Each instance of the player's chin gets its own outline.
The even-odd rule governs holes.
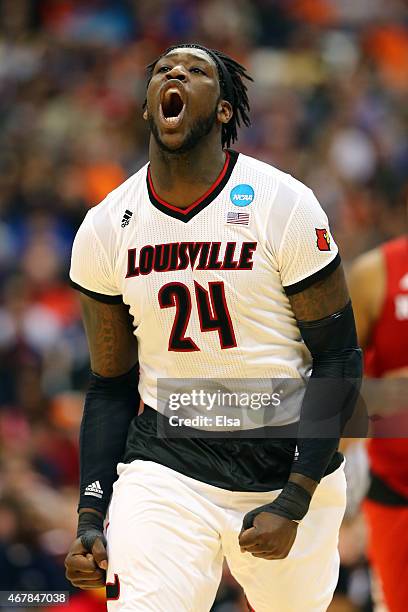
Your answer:
[[[186,140],[186,135],[183,129],[179,131],[162,131],[160,135],[160,144],[167,152],[174,153],[182,152],[184,148]]]

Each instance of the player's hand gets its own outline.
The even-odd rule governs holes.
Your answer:
[[[96,537],[90,547],[85,547],[79,537],[73,542],[65,560],[66,574],[67,579],[76,587],[83,589],[93,589],[105,586],[106,578],[106,571],[108,566],[106,549],[103,537],[101,533],[101,537]]]
[[[249,552],[255,557],[269,560],[286,558],[290,551],[296,538],[298,523],[277,515],[267,512],[262,512],[255,517],[252,527],[246,530],[242,530],[239,536],[239,543],[241,548],[241,552]]]

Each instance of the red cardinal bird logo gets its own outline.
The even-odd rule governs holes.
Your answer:
[[[317,246],[320,251],[330,251],[330,236],[328,230],[324,228],[315,228],[317,239]]]

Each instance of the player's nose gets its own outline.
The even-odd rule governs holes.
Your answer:
[[[186,80],[187,76],[187,72],[185,68],[183,66],[179,65],[180,66],[175,66],[169,71],[165,75],[168,80],[173,79],[177,79],[183,82]]]

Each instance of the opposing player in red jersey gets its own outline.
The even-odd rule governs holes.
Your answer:
[[[408,378],[408,237],[405,236],[391,241],[357,259],[351,271],[350,280],[351,292],[360,344],[365,350],[365,371],[368,376],[386,378]],[[367,445],[371,472],[371,484],[364,507],[369,529],[369,557],[374,569],[380,580],[386,604],[390,612],[405,612],[407,608],[408,590],[408,439],[391,437],[401,430],[401,424],[406,431],[407,414],[396,413],[386,419],[388,432],[387,437],[373,437]]]

